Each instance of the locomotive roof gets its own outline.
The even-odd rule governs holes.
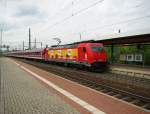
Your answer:
[[[50,47],[50,49],[54,49],[65,48],[75,48],[79,46],[79,45],[83,45],[93,43],[97,43],[93,41],[95,40],[88,40],[90,41],[77,42],[76,42],[72,44],[61,45],[57,46],[59,45],[54,45]]]
[[[86,41],[74,42],[75,43],[61,45],[57,46],[59,45],[54,45],[50,47],[57,47],[64,46],[68,47],[66,46],[78,45],[82,43],[95,43],[95,40],[88,40]]]
[[[25,50],[25,52],[38,52],[44,50],[42,49],[34,49],[30,50]]]
[[[24,50],[15,51],[7,52],[10,53],[17,53],[30,52],[39,52],[43,50],[44,49],[34,49],[30,50],[26,50],[22,51]]]
[[[58,45],[60,46],[54,45],[49,48],[53,49],[66,48],[74,48],[78,46],[78,44],[68,44],[66,45]]]

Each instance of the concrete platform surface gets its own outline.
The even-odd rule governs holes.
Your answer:
[[[36,79],[29,75],[30,74],[21,69],[15,64],[10,60],[6,58],[0,58],[0,114],[79,114],[79,112],[64,101],[63,101],[59,96],[52,92],[38,81]]]

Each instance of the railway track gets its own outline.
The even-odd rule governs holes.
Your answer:
[[[147,83],[145,91],[144,89],[139,87],[140,88],[130,87],[134,85],[131,85],[126,83],[124,84],[120,83],[117,79],[116,83],[115,81],[112,81],[113,78],[110,80],[102,78],[105,77],[110,77],[115,74],[106,73],[100,74],[99,73],[99,77],[97,73],[93,73],[85,71],[78,70],[70,68],[66,68],[54,65],[45,64],[33,61],[23,60],[21,58],[21,61],[31,65],[33,65],[42,69],[53,73],[57,75],[70,80],[86,86],[109,95],[122,100],[140,107],[149,111],[150,111],[150,96],[149,98],[150,93],[147,92],[150,90],[150,80],[146,80],[142,79],[143,83]],[[137,79],[138,81],[139,81],[139,79]],[[140,78],[140,82],[141,80]],[[111,76],[108,76],[109,75]]]

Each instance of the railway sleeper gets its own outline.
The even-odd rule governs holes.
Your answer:
[[[142,107],[148,109],[150,109],[150,103],[147,103],[142,106]]]
[[[103,89],[99,91],[106,93],[109,91],[106,89]]]
[[[121,94],[120,94],[116,93],[118,94],[113,95],[115,98],[116,96],[116,98],[121,96]]]
[[[121,99],[124,97],[122,94],[119,94],[115,96],[116,98]]]
[[[115,93],[111,91],[106,94],[108,94],[112,96],[116,94],[117,93]]]
[[[98,85],[92,84],[87,85],[91,88],[95,89],[97,86]]]
[[[88,87],[92,87],[94,85],[89,83],[88,83],[86,84]]]
[[[133,100],[130,98],[132,97],[125,96],[127,97],[122,98],[122,100],[129,101]]]
[[[141,101],[137,99],[135,99],[130,102],[130,103],[135,104],[137,104]]]
[[[100,91],[104,88],[100,87],[96,87],[95,89],[99,91]]]

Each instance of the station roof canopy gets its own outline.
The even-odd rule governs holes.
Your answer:
[[[99,42],[105,44],[103,45],[116,44],[131,44],[135,43],[133,44],[138,43],[150,43],[150,34],[144,34],[140,35],[131,36],[121,37],[109,39],[101,40],[94,41],[96,42]]]
[[[141,31],[137,33],[136,31],[134,32],[123,33],[119,33],[111,35],[100,36],[96,38],[93,39],[95,40],[89,40],[72,43],[74,44],[85,43],[89,42],[98,43],[103,43],[104,45],[108,45],[115,44],[113,45],[126,44],[150,44],[150,29],[146,29],[148,30]],[[71,45],[73,44],[69,44],[67,45]]]
[[[124,34],[120,33],[113,35],[106,36],[103,38],[101,39],[103,40],[98,40],[98,39],[93,42],[99,42],[105,44],[103,45],[117,44],[115,45],[120,44],[135,44],[139,43],[137,44],[142,43],[150,43],[150,31],[146,32],[148,33],[138,34],[131,33],[133,34],[131,34],[127,33],[129,34],[125,33],[127,34],[123,33]]]

